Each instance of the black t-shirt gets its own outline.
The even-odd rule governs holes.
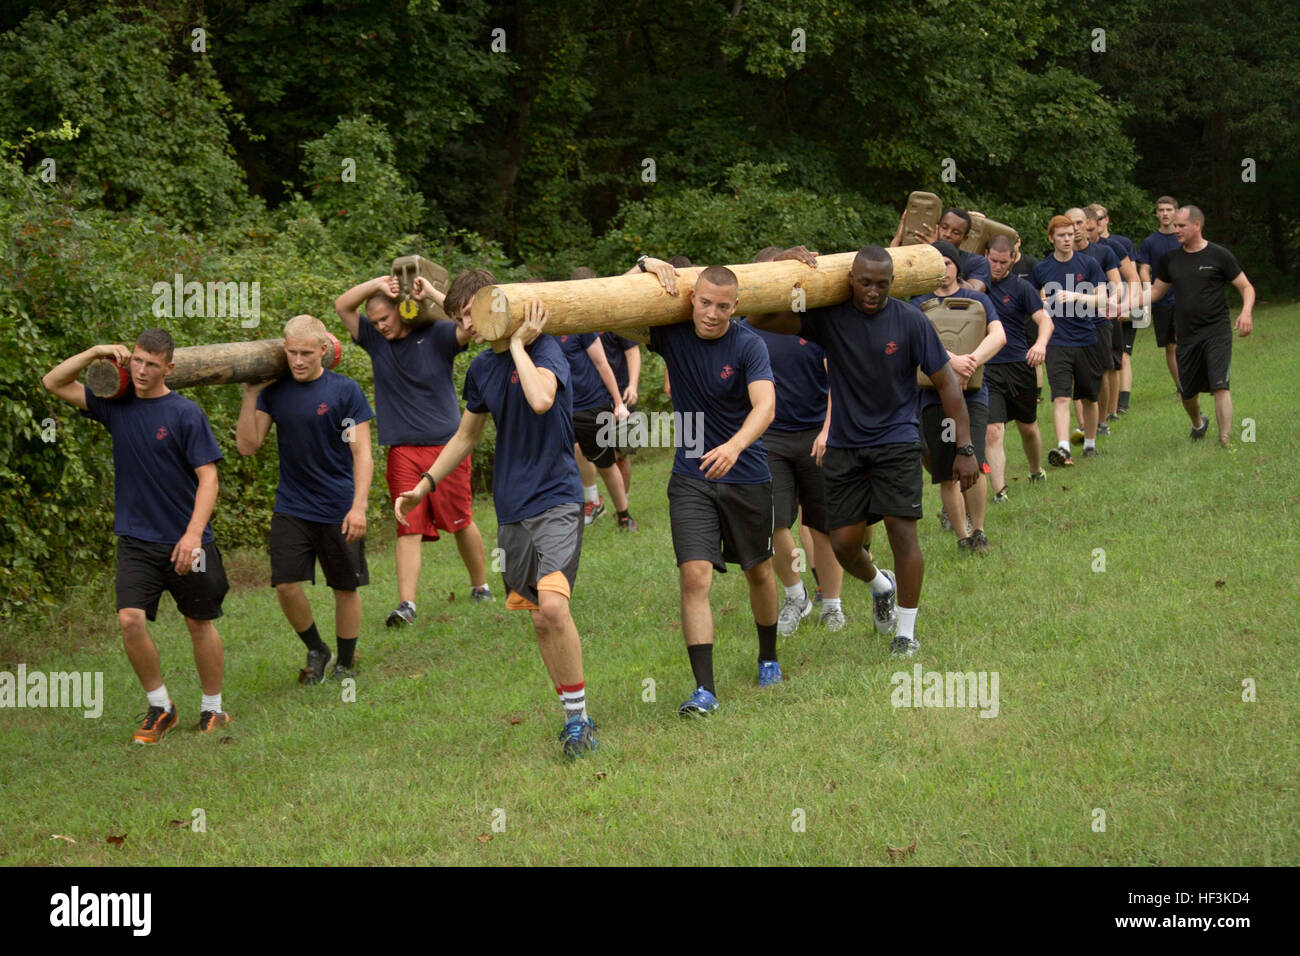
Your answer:
[[[1038,261],[1037,259],[1027,254],[1022,253],[1019,259],[1013,263],[1010,270],[1012,274],[1028,279]]]
[[[1157,279],[1171,284],[1175,293],[1175,332],[1178,343],[1182,345],[1220,335],[1231,335],[1230,317],[1225,287],[1243,271],[1232,253],[1223,247],[1211,242],[1199,252],[1189,253],[1180,246],[1165,253],[1158,264],[1155,273]]]

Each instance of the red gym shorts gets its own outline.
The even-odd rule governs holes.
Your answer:
[[[428,496],[407,515],[408,525],[396,527],[398,535],[420,534],[424,540],[439,540],[439,531],[458,532],[472,523],[471,454],[467,456]],[[445,446],[390,446],[387,453],[386,476],[391,501],[395,501],[399,494],[415,487],[424,472],[430,470]]]

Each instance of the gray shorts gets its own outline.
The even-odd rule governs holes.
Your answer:
[[[509,609],[538,609],[540,590],[557,591],[570,599],[578,570],[583,530],[583,503],[567,502],[552,507],[538,514],[498,528],[498,544],[502,552],[501,572]]]

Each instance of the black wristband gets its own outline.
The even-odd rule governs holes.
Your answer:
[[[428,479],[430,483],[430,494],[436,489],[436,481],[428,471],[422,473],[421,479]]]

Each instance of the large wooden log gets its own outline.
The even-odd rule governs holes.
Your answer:
[[[281,377],[288,369],[283,338],[242,341],[178,348],[174,350],[173,359],[175,367],[165,380],[168,387],[173,389],[202,385],[264,381]],[[120,398],[130,387],[130,377],[112,360],[101,359],[91,363],[86,372],[86,385],[97,397],[107,399]],[[332,369],[340,361],[342,348],[338,340],[330,333],[331,347],[326,353],[324,366]]]
[[[643,274],[543,283],[513,283],[487,287],[477,292],[470,311],[474,327],[489,341],[505,340],[521,325],[525,303],[539,298],[550,311],[546,331],[557,335],[610,330],[631,330],[689,320],[692,312],[687,292],[692,290],[702,268],[678,269],[678,296],[670,296],[653,274]],[[739,282],[737,315],[764,314],[787,310],[801,304],[805,310],[842,302],[849,297],[849,271],[857,252],[819,256],[816,270],[792,260],[730,265]],[[889,294],[904,298],[934,290],[944,279],[942,256],[930,245],[914,245],[887,249],[894,261],[894,277]]]

